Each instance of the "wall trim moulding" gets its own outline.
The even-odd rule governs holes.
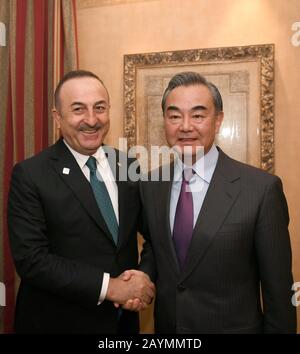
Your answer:
[[[78,9],[82,9],[87,8],[97,7],[112,6],[126,4],[142,2],[156,1],[158,0],[78,0],[77,3]]]

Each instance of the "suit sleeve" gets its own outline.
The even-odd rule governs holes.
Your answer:
[[[283,192],[281,180],[277,177],[272,177],[272,182],[267,186],[259,213],[255,236],[255,244],[258,261],[263,302],[264,320],[264,331],[267,333],[296,333],[296,308],[292,305],[291,300],[293,294],[291,289],[293,284],[291,248],[288,227],[289,219],[287,203]]]
[[[17,271],[21,279],[32,286],[79,304],[86,307],[97,306],[101,289],[103,276],[103,271],[92,266],[76,260],[68,259],[58,255],[51,249],[51,245],[47,236],[47,228],[46,219],[44,214],[42,198],[39,193],[35,185],[30,178],[28,173],[25,173],[22,165],[18,164],[13,170],[8,201],[8,225],[11,249]]]

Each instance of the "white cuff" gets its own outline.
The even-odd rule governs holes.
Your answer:
[[[98,302],[97,306],[98,305],[100,305],[104,300],[106,296],[108,288],[108,286],[110,278],[110,274],[108,273],[104,273],[103,277],[102,286]]]

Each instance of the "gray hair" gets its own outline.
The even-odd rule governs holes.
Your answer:
[[[221,95],[217,87],[212,83],[208,81],[205,77],[198,73],[194,72],[181,72],[172,77],[163,95],[161,103],[163,114],[165,111],[166,100],[171,91],[180,86],[204,85],[208,88],[212,95],[213,101],[215,107],[216,113],[223,112],[223,103]]]

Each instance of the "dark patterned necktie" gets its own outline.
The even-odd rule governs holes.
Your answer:
[[[193,174],[193,169],[186,169],[183,173],[181,189],[176,209],[173,232],[173,240],[179,262],[182,270],[185,262],[186,256],[190,243],[192,237],[193,229],[193,221],[194,217],[192,192],[190,190],[189,182]]]
[[[118,240],[118,224],[110,197],[104,182],[101,178],[99,173],[97,177],[97,166],[95,157],[90,156],[86,164],[90,171],[90,183],[94,193],[94,195],[101,213],[105,221],[107,226],[113,237],[115,244],[117,244]]]

